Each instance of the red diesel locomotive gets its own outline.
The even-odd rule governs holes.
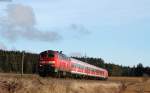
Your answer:
[[[40,57],[38,69],[39,73],[40,76],[44,76],[48,75],[60,77],[64,77],[68,76],[71,77],[86,78],[90,78],[103,79],[107,79],[108,77],[108,71],[105,69],[94,66],[84,62],[78,60],[70,57],[68,57],[61,52],[49,50],[45,51],[40,53]]]

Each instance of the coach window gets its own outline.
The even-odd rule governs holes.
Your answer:
[[[91,70],[94,72],[94,69]]]
[[[78,68],[80,69],[80,64],[78,64]]]
[[[89,73],[90,69],[88,66],[88,71]]]
[[[77,68],[79,68],[79,65],[77,63]]]
[[[84,66],[82,66],[82,69],[84,69]]]
[[[71,65],[75,68],[76,68],[76,65],[75,64]]]
[[[83,69],[83,67],[84,66],[80,65],[81,69]]]
[[[83,69],[83,66],[81,65],[80,64],[80,68]]]
[[[75,64],[74,63],[74,67],[77,68],[77,65]]]
[[[82,66],[80,64],[80,69],[82,69]]]
[[[93,73],[95,71],[94,67],[93,69]]]
[[[70,65],[72,66],[70,67],[75,68],[75,65],[73,64]]]
[[[101,76],[103,73],[101,70],[100,72]]]

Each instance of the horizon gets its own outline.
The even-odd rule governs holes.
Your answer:
[[[63,51],[63,53],[69,56],[86,56],[98,58],[102,58],[106,63],[112,63],[132,67],[137,64],[142,63],[144,67],[150,66],[150,43],[147,42],[150,40],[149,34],[150,35],[149,27],[150,21],[150,1],[144,0],[132,0],[121,1],[117,0],[113,1],[109,0],[104,1],[96,0],[60,0],[45,0],[44,2],[41,0],[12,0],[5,2],[0,1],[0,49],[7,50],[13,50],[26,51],[35,53],[39,53],[46,50],[54,50]]]

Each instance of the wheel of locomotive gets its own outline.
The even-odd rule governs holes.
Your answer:
[[[46,77],[46,73],[42,72],[39,72],[39,75],[42,77]]]

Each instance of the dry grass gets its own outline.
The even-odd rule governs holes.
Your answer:
[[[90,80],[80,80],[68,79],[46,78],[42,78],[36,75],[24,75],[21,79],[21,76],[20,75],[8,74],[4,74],[0,75],[0,81],[6,83],[1,83],[0,89],[0,93],[119,93],[120,89],[119,87],[121,86],[120,83],[100,81]],[[9,85],[9,87],[7,86],[5,86],[4,85]]]
[[[20,75],[12,74],[0,74],[0,93],[150,93],[150,79],[148,78],[139,78],[135,77],[131,78],[127,77],[111,77],[108,81],[104,81],[86,80],[80,80],[68,79],[46,78],[42,78],[36,75],[24,75],[22,78]]]
[[[111,77],[110,76],[109,81],[116,81],[114,82],[118,81],[131,82],[143,82],[143,77]]]
[[[108,80],[116,82],[121,82],[122,88],[122,89],[121,93],[150,93],[150,78],[148,77],[112,77]]]

